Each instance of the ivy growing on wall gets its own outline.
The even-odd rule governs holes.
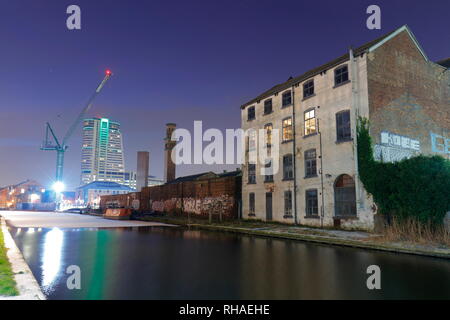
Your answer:
[[[360,179],[368,193],[372,195],[380,213],[403,220],[407,218],[413,218],[423,223],[441,224],[445,215],[450,209],[450,161],[439,156],[418,156],[392,163],[384,163],[375,160],[371,137],[369,131],[369,121],[364,118],[359,118],[357,128],[358,162]]]

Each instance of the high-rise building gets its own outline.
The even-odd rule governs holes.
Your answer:
[[[93,118],[84,120],[83,125],[82,155],[81,166],[81,186],[96,181],[108,181],[120,183],[124,183],[124,161],[122,135],[120,129],[120,123],[112,121],[106,118]]]

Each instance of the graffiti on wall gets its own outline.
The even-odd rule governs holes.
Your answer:
[[[384,130],[381,134],[380,144],[375,145],[374,150],[374,155],[375,159],[380,161],[387,162],[392,162],[399,161],[403,159],[412,157],[421,151],[420,141],[404,136],[399,135],[395,134],[385,131]]]
[[[161,212],[171,212],[182,209],[185,213],[189,213],[199,215],[208,215],[211,210],[215,215],[220,213],[225,215],[231,212],[233,208],[234,202],[234,197],[227,195],[222,195],[216,197],[194,198],[183,198],[182,200],[178,198],[174,198],[166,200],[158,201],[152,201],[151,207],[152,211]]]
[[[433,152],[447,155],[450,154],[450,138],[447,138],[443,136],[430,132],[432,153]]]

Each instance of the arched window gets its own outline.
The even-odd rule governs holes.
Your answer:
[[[334,188],[335,200],[335,216],[356,216],[357,213],[356,208],[356,198],[355,183],[353,178],[349,175],[343,174],[338,177],[335,182]]]

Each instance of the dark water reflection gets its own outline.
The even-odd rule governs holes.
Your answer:
[[[450,261],[439,259],[319,245],[292,241],[260,238],[222,233],[172,228],[153,227],[146,228],[88,229],[11,229],[13,237],[49,299],[416,299],[450,299]],[[374,264],[380,266],[382,273],[382,291],[371,291],[366,288],[367,267]],[[68,276],[65,272],[69,265],[79,265],[82,273],[82,290],[69,290],[65,284]]]

